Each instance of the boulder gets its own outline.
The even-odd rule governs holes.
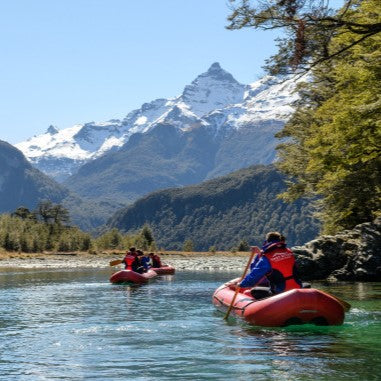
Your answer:
[[[379,217],[372,222],[357,225],[353,230],[346,230],[333,236],[327,235],[321,236],[307,243],[303,246],[297,246],[292,248],[296,256],[299,272],[303,280],[318,280],[325,279],[335,281],[381,281],[381,217]]]

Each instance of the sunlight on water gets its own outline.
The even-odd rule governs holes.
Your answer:
[[[314,284],[315,287],[327,290],[348,301],[353,307],[346,317],[344,325],[337,327],[295,326],[284,328],[267,328],[253,327],[234,319],[224,322],[222,314],[215,310],[211,302],[212,293],[218,286],[237,275],[215,272],[180,272],[175,275],[157,278],[147,285],[141,286],[110,285],[108,281],[110,270],[83,269],[63,272],[49,270],[1,271],[0,326],[0,380],[11,380],[188,380],[377,380],[381,371],[379,360],[381,352],[381,284]]]

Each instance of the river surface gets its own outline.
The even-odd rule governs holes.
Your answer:
[[[29,270],[1,269],[0,274],[0,380],[18,380],[100,380],[104,381],[123,380],[290,380],[294,381],[319,380],[381,380],[381,283],[347,283],[333,284],[313,283],[314,287],[326,290],[351,303],[352,309],[346,316],[344,325],[336,327],[294,326],[284,328],[270,328],[251,327],[242,321],[231,319],[224,321],[223,314],[215,310],[211,302],[212,293],[222,283],[240,274],[234,273],[212,272],[179,272],[175,275],[156,278],[149,284],[141,286],[111,285],[107,282],[112,270],[106,269],[44,270]]]

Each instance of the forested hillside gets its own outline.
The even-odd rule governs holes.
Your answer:
[[[31,165],[19,150],[6,142],[0,140],[0,212],[6,212],[15,210],[18,206],[25,206],[29,208],[33,208],[37,206],[38,202],[44,199],[48,199],[54,202],[60,202],[69,195],[69,191],[64,187],[60,185],[50,178],[31,166]]]
[[[72,192],[35,168],[29,163],[20,150],[6,142],[0,140],[0,213],[11,212],[22,206],[31,210],[35,209],[41,201],[46,200],[56,203],[60,203],[69,210],[71,224],[76,225],[82,229],[89,231],[105,223],[108,218],[119,208],[123,205],[116,202],[98,201],[89,202],[82,199]]]
[[[246,241],[250,244],[261,245],[265,233],[270,230],[278,230],[285,234],[289,244],[302,244],[314,238],[318,232],[319,228],[317,221],[312,217],[310,204],[304,199],[290,205],[276,198],[285,188],[284,177],[271,166],[253,166],[216,179],[205,182],[195,186],[158,191],[140,199],[130,206],[116,213],[108,224],[108,228],[115,227],[125,232],[133,231],[140,228],[147,222],[153,232],[157,246],[167,249],[181,249],[186,241],[191,242],[196,250],[209,250],[213,245],[217,250],[230,249],[238,246],[241,241]]]

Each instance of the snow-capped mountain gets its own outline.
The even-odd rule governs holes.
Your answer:
[[[279,129],[292,111],[292,102],[297,98],[292,92],[296,83],[291,79],[274,84],[274,78],[266,77],[249,85],[243,85],[236,81],[231,74],[222,69],[218,63],[214,63],[207,72],[200,75],[189,85],[185,86],[183,93],[178,97],[170,99],[157,99],[151,102],[143,104],[140,109],[132,111],[122,120],[111,120],[107,122],[99,123],[92,122],[59,130],[51,125],[44,134],[29,139],[16,145],[32,163],[36,167],[61,182],[76,172],[85,163],[95,159],[110,151],[119,149],[128,142],[132,135],[138,133],[146,133],[159,125],[166,124],[175,127],[181,131],[185,131],[202,126],[215,136],[226,135],[227,131],[234,129],[251,128],[259,129],[270,124],[272,128]]]

